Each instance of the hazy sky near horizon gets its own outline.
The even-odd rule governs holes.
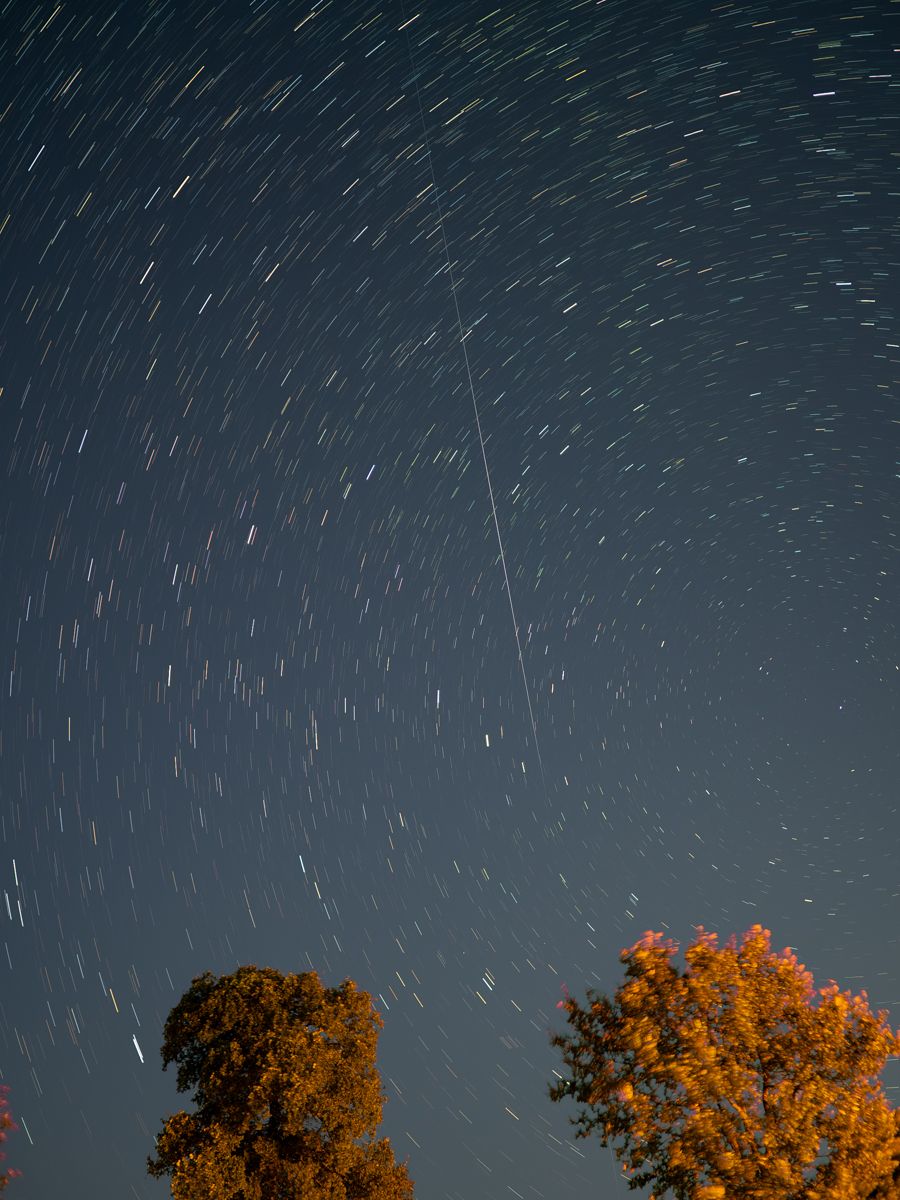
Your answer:
[[[19,1200],[163,1197],[143,1167],[162,1117],[182,1103],[159,1061],[162,1022],[194,975],[253,963],[359,981],[385,1016],[379,1059],[388,1099],[384,1126],[425,1200],[533,1200],[627,1195],[606,1153],[570,1138],[564,1110],[547,1099],[561,991],[617,985],[619,950],[650,928],[687,941],[699,923],[727,935],[760,921],[817,974],[860,990],[898,1017],[898,409],[900,226],[897,4],[616,0],[408,3],[170,0],[113,5],[43,2],[0,6],[0,347],[1,562],[0,615],[0,1071],[23,1129],[6,1146]],[[475,394],[522,645],[522,676],[475,419]]]

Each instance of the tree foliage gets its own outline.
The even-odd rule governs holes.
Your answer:
[[[871,1013],[865,993],[854,996],[832,984],[816,992],[811,975],[789,951],[772,952],[769,932],[757,926],[720,948],[715,935],[702,931],[686,951],[684,970],[673,961],[678,947],[658,933],[648,933],[621,955],[626,977],[612,999],[591,990],[585,1006],[570,997],[562,1002],[570,1030],[553,1038],[569,1074],[550,1088],[554,1101],[572,1097],[581,1107],[573,1121],[581,1138],[598,1132],[603,1145],[613,1145],[633,1188],[652,1185],[657,1196],[669,1192],[678,1200],[849,1200],[866,1197],[890,1177],[894,1118],[878,1078],[888,1056],[900,1048],[883,1012]]]
[[[5,1142],[9,1131],[16,1131],[18,1128],[9,1111],[7,1095],[8,1088],[0,1085],[0,1146]],[[5,1190],[11,1180],[22,1173],[12,1168],[0,1169],[0,1191]],[[0,1150],[0,1161],[5,1160],[5,1153]]]
[[[220,978],[208,973],[195,979],[166,1021],[162,1051],[164,1068],[176,1064],[178,1092],[193,1091],[194,1112],[179,1111],[165,1120],[147,1169],[154,1176],[170,1175],[174,1200],[288,1200],[412,1200],[412,1186],[404,1165],[396,1163],[388,1138],[376,1138],[384,1098],[375,1061],[381,1018],[373,1009],[370,996],[348,979],[338,988],[324,988],[316,972],[284,975],[274,969],[246,966]]]
[[[895,1109],[893,1113],[894,1125],[893,1136],[891,1147],[890,1171],[888,1175],[870,1194],[868,1200],[900,1200],[900,1110]]]

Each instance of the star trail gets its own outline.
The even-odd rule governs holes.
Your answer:
[[[898,481],[900,477],[900,5],[890,0],[395,2],[356,0],[139,0],[132,4],[10,1],[0,7],[0,454],[3,460],[0,719],[0,1077],[21,1130],[5,1146],[21,1199],[166,1196],[144,1170],[161,1119],[182,1103],[158,1059],[163,1021],[195,975],[252,963],[359,982],[385,1017],[378,1059],[388,1100],[384,1126],[423,1200],[532,1200],[629,1194],[606,1152],[573,1138],[564,1113],[547,1099],[561,991],[616,987],[619,950],[650,927],[689,941],[697,924],[729,934],[761,921],[817,974],[860,990],[900,1021],[898,947]],[[888,1096],[897,1103],[900,1072],[888,1064]]]

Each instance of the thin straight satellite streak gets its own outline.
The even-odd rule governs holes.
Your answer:
[[[489,495],[492,514],[515,637],[519,665],[526,697],[533,739],[543,786],[546,793],[546,779],[537,731],[530,689],[524,664],[519,628],[508,571],[504,545],[500,527],[485,442],[466,344],[447,237],[418,81],[418,69],[413,50],[404,8],[401,1],[401,9],[416,94],[436,208],[455,311],[460,345],[462,349]]]
[[[519,665],[526,697],[534,744],[545,795],[547,794],[547,784],[536,726],[530,688],[525,669],[518,623],[510,581],[483,432],[464,334],[448,242],[418,81],[418,70],[408,29],[409,25],[401,2],[409,56],[413,72],[413,77],[439,225],[441,232],[457,323],[460,344],[462,349],[490,501],[492,514],[515,637]],[[615,1168],[615,1159],[610,1145],[609,1158],[614,1182],[618,1183],[621,1179]]]

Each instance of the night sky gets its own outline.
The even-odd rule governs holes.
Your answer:
[[[605,1150],[571,1140],[565,1109],[547,1100],[562,988],[616,987],[619,951],[649,927],[688,941],[699,923],[728,935],[759,921],[815,971],[900,1014],[898,487],[900,336],[900,4],[889,0],[722,3],[682,0],[279,2],[10,0],[0,10],[0,454],[2,461],[0,632],[0,1071],[21,1129],[6,1145],[20,1200],[164,1197],[143,1166],[163,1116],[184,1104],[159,1059],[162,1023],[194,975],[250,963],[355,980],[377,998],[387,1131],[424,1200],[499,1200],[628,1194]],[[521,668],[472,399],[478,408],[521,643]]]

